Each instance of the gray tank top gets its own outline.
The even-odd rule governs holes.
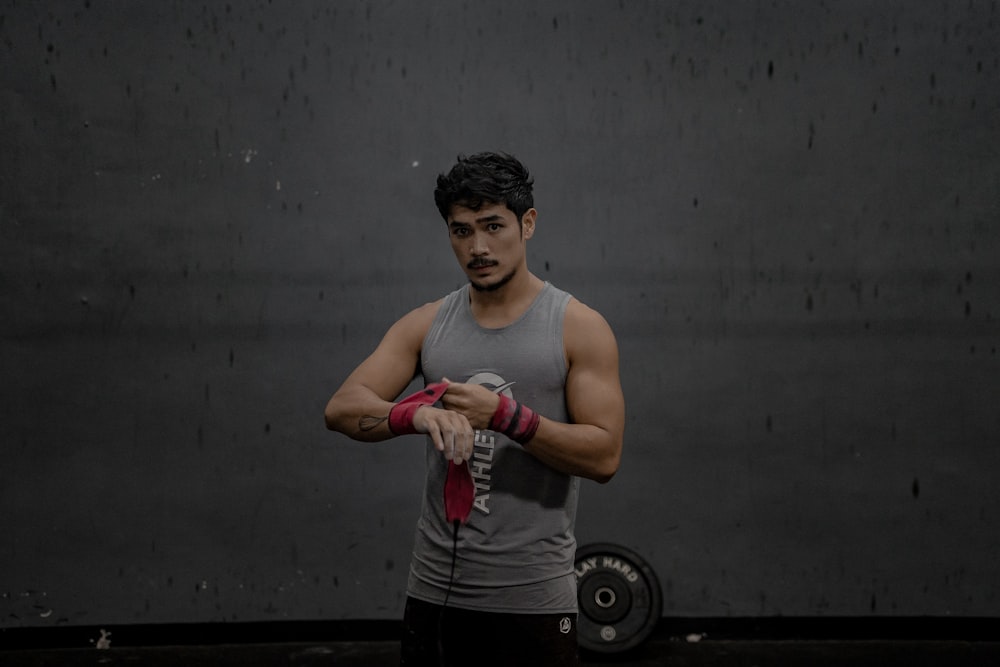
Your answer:
[[[502,434],[484,430],[476,432],[474,457],[469,464],[476,487],[476,500],[468,523],[459,529],[456,568],[448,604],[463,608],[499,612],[532,613],[574,613],[577,606],[574,569],[575,540],[574,529],[580,479],[546,466]],[[479,384],[521,402],[547,418],[568,422],[564,391],[567,372],[563,344],[563,319],[570,295],[547,283],[523,316],[503,329],[484,329],[473,319],[467,285],[446,296],[425,338],[421,354],[421,367],[425,384],[447,377],[452,381]],[[440,605],[448,586],[452,549],[452,527],[446,523],[443,505],[443,486],[447,462],[427,438],[427,476],[408,583],[408,595]]]

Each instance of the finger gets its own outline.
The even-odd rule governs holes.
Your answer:
[[[440,435],[440,430],[438,426],[425,409],[428,406],[420,406],[414,413],[414,425],[418,432],[424,433],[429,436],[437,449],[441,450],[443,445]]]
[[[456,415],[456,442],[459,462],[464,461],[471,460],[474,450],[474,432],[471,425],[467,419],[461,415]]]
[[[450,412],[457,415],[463,413],[463,408],[461,404],[455,401],[450,400],[442,402],[442,407]]]
[[[462,450],[464,460],[468,460],[471,461],[474,451],[474,433],[470,430],[464,433]]]
[[[467,444],[467,426],[461,422],[462,420],[453,417],[449,424],[448,433],[451,449],[451,459],[453,463],[460,464],[464,462],[468,457]]]
[[[457,434],[456,445],[456,463],[462,463],[471,459],[472,451],[470,445],[470,439],[467,433],[461,431]]]
[[[429,424],[427,433],[431,438],[434,445],[437,450],[443,452],[445,448],[444,441],[439,427],[435,424]]]
[[[450,461],[454,461],[456,451],[455,434],[453,428],[446,427],[443,432],[444,444],[445,448],[444,453],[445,458]]]

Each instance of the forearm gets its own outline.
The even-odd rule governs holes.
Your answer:
[[[324,414],[327,428],[342,433],[355,440],[370,442],[375,442],[392,438],[395,434],[389,429],[388,422],[389,413],[395,404],[381,398],[372,391],[362,387],[343,388],[332,396],[326,407]]]
[[[602,393],[602,400],[588,411],[594,423],[563,423],[538,415],[528,406],[496,394],[481,386],[458,383],[452,383],[443,397],[444,407],[464,415],[473,427],[500,432],[523,446],[525,450],[547,465],[559,471],[605,483],[616,473],[620,460],[623,436],[623,408],[620,400],[608,400],[617,393]]]
[[[426,434],[446,460],[459,464],[471,458],[473,452],[474,432],[466,417],[458,413],[432,406],[445,392],[445,384],[440,383],[430,385],[397,403],[385,401],[375,392],[362,385],[355,385],[339,390],[330,400],[325,411],[325,417],[328,428],[339,431],[356,440],[370,442],[386,440],[395,436],[419,433]]]
[[[603,483],[607,482],[615,475],[620,463],[622,437],[598,426],[587,424],[565,424],[541,417],[538,428],[533,438],[522,446],[525,450],[550,467],[563,472]]]

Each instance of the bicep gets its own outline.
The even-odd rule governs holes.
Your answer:
[[[571,328],[566,338],[569,365],[566,384],[566,399],[570,418],[573,423],[594,425],[609,432],[619,442],[624,429],[624,399],[619,376],[619,357],[617,343],[609,325],[599,314],[581,305],[583,310],[574,314],[567,324]]]
[[[426,333],[427,314],[425,307],[416,310],[397,321],[387,332],[376,348],[348,377],[343,383],[341,391],[359,389],[368,390],[384,400],[392,401],[402,392],[418,373],[420,353],[423,338]]]

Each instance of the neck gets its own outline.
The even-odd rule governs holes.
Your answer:
[[[527,310],[544,286],[544,281],[530,273],[523,265],[509,282],[496,290],[482,291],[470,286],[470,303],[474,316],[481,325],[489,327],[505,326],[519,317]]]

